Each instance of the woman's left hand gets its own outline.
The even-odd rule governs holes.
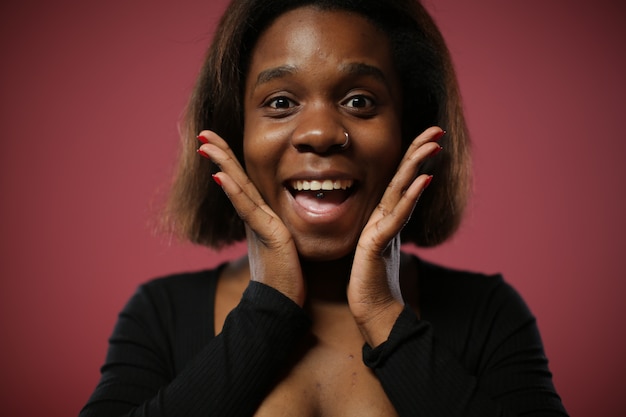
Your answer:
[[[375,347],[387,340],[392,327],[403,309],[404,305],[400,289],[400,232],[409,219],[422,192],[428,185],[432,177],[428,175],[420,175],[416,177],[420,164],[428,157],[442,149],[435,141],[442,136],[443,132],[439,127],[431,127],[416,138],[408,149],[380,202],[362,231],[355,253],[347,294],[351,311],[366,341],[370,346]]]

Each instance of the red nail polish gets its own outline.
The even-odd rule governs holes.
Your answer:
[[[218,176],[216,174],[212,174],[212,177],[215,182],[221,187],[222,187],[222,183]]]
[[[442,131],[436,134],[433,138],[434,141],[436,141],[440,139],[442,137],[448,132],[444,130],[442,130]]]
[[[208,143],[208,139],[201,135],[198,135],[197,138],[200,142],[204,144]]]
[[[438,154],[443,148],[440,145],[437,149],[436,147],[435,150],[429,155],[432,157]]]
[[[424,189],[428,187],[431,182],[433,178],[433,177],[431,174],[426,180],[425,182]]]
[[[199,150],[198,148],[197,153],[200,155],[205,158],[210,159],[210,157],[207,153],[200,149]]]

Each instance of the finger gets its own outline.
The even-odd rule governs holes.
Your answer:
[[[222,138],[212,131],[203,131],[200,135],[204,144],[199,148],[221,168],[222,173],[217,173],[215,177],[230,200],[241,219],[264,241],[272,241],[278,225],[276,223],[277,217],[262,197],[256,187],[249,178],[230,147]]]
[[[430,127],[421,134],[411,143],[399,165],[398,170],[400,182],[406,185],[408,181],[412,182],[416,175],[417,169],[421,163],[428,157],[433,155],[443,149],[437,142],[446,132],[438,127]]]
[[[423,145],[429,142],[437,142],[440,138],[446,134],[446,131],[436,126],[432,126],[427,129],[414,139],[407,150],[401,162],[401,164]]]
[[[376,217],[392,211],[396,205],[404,196],[407,190],[414,182],[417,176],[421,163],[427,158],[433,156],[437,153],[442,150],[441,146],[431,140],[424,141],[424,137],[418,137],[413,143],[405,156],[399,165],[396,173],[390,182],[381,199],[379,206],[379,213],[374,213]],[[421,145],[416,145],[421,142]]]
[[[227,173],[256,204],[260,206],[266,206],[265,202],[255,186],[245,172],[239,161],[230,147],[222,138],[212,131],[204,131],[198,136],[203,139],[204,144],[198,149],[205,153],[223,172]]]
[[[277,239],[275,235],[278,228],[277,217],[273,211],[263,202],[260,204],[248,194],[238,182],[225,172],[220,172],[214,175],[216,181],[222,188],[233,205],[239,216],[259,237],[263,241],[270,242]]]
[[[208,155],[218,166],[221,170],[231,169],[235,174],[238,170],[244,173],[243,167],[226,141],[212,131],[204,131],[197,137],[202,143],[198,151],[202,151]]]
[[[416,178],[406,190],[391,210],[387,211],[379,206],[378,210],[380,213],[377,219],[372,218],[370,221],[373,229],[371,237],[375,252],[380,252],[384,250],[392,239],[400,233],[402,229],[408,222],[422,193],[430,183],[433,177],[430,175],[423,174]]]

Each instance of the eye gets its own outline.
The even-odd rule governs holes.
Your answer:
[[[293,107],[295,107],[295,103],[287,97],[281,96],[273,98],[266,102],[265,106],[269,107],[273,109],[289,109]]]
[[[372,99],[366,96],[362,95],[358,95],[348,98],[344,103],[345,106],[353,108],[362,109],[366,109],[371,108],[375,105]]]
[[[376,101],[371,96],[363,94],[355,94],[346,98],[341,104],[347,112],[357,117],[364,118],[368,118],[373,117],[376,115],[378,107]]]

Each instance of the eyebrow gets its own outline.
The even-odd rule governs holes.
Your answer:
[[[361,76],[371,76],[390,87],[389,83],[382,70],[375,66],[358,62],[353,63],[349,63],[341,66],[339,71],[347,74]],[[254,88],[258,87],[260,85],[282,77],[292,75],[298,72],[297,66],[289,65],[283,65],[261,71],[258,75]]]
[[[255,87],[261,84],[269,82],[275,79],[284,77],[288,75],[294,75],[297,71],[297,67],[290,65],[281,66],[264,70],[259,73],[256,80]]]
[[[350,63],[341,66],[341,71],[351,75],[364,76],[371,76],[384,83],[389,86],[388,81],[384,74],[382,70],[375,66],[363,63],[355,62],[357,63]]]

